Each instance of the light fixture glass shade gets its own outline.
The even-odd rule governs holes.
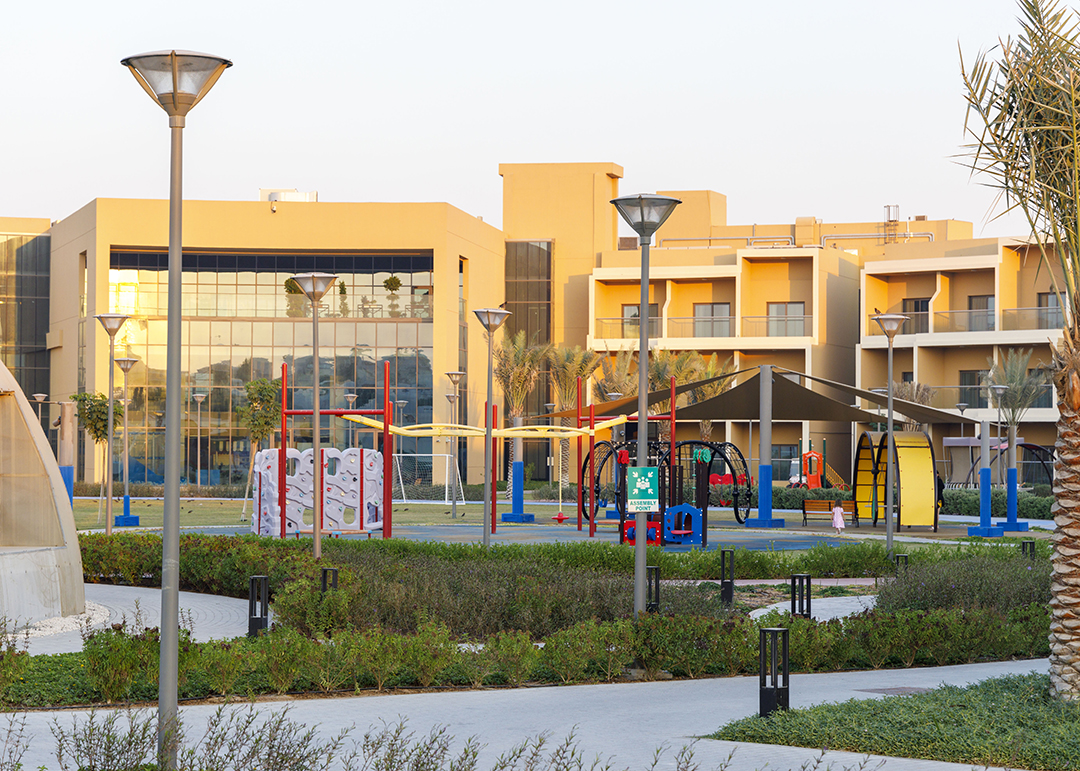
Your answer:
[[[616,400],[622,397],[624,395],[620,392],[613,391],[611,392],[607,392],[606,395],[609,400]]]
[[[184,116],[210,89],[224,70],[232,65],[231,61],[218,56],[182,50],[167,50],[141,54],[123,59],[120,64],[128,67],[142,87],[161,105],[170,116]]]
[[[194,393],[192,397],[199,405],[206,399],[206,394],[202,393]]]
[[[956,404],[955,406],[962,415],[965,409],[969,406],[968,403],[961,402]]]
[[[450,379],[453,385],[456,386],[460,385],[461,381],[465,377],[466,373],[462,371],[453,371],[451,372],[445,372],[446,376]]]
[[[291,278],[312,303],[319,302],[322,298],[335,284],[338,279],[337,275],[322,273],[307,273],[294,275]]]
[[[449,393],[445,395],[447,400],[451,405],[455,404],[458,398],[458,395],[454,393]]]
[[[125,374],[129,373],[135,364],[139,362],[139,359],[127,357],[122,358],[117,358],[113,360],[121,369]]]
[[[502,326],[505,321],[512,313],[509,311],[499,308],[485,308],[481,309],[475,309],[473,312],[488,332],[492,333]]]
[[[102,325],[107,333],[112,337],[122,328],[129,316],[125,314],[116,314],[109,313],[105,314],[97,314],[96,317]]]
[[[358,397],[358,395],[354,393],[345,394],[345,398],[351,410],[354,405]]]
[[[888,338],[893,338],[903,323],[909,320],[908,316],[901,314],[884,313],[875,315],[871,317],[877,323]]]
[[[47,398],[48,394],[40,393],[35,393],[31,395],[38,403],[43,402]]]
[[[626,196],[610,200],[622,217],[640,237],[646,238],[651,237],[668,218],[681,200],[671,197],[652,194],[639,194]]]

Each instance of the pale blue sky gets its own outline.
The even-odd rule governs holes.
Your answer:
[[[225,55],[236,63],[189,117],[185,136],[185,198],[255,200],[259,186],[318,190],[322,201],[447,201],[498,226],[502,220],[499,162],[613,161],[625,167],[622,192],[708,188],[727,194],[731,223],[789,222],[809,214],[828,221],[879,221],[884,204],[899,204],[902,220],[918,214],[974,221],[976,235],[1023,235],[1021,220],[986,222],[993,196],[953,161],[965,139],[958,43],[968,57],[1018,29],[1014,0],[915,0],[889,4],[862,0],[606,2],[319,2],[71,2],[11,3],[4,10],[4,41],[0,48],[0,216],[65,217],[95,197],[166,197],[168,162],[168,121],[118,62],[125,55],[172,47]]]

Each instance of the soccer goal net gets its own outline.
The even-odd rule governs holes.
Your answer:
[[[454,456],[447,454],[394,454],[393,459],[393,496],[395,501],[408,502],[422,502],[426,501],[450,503],[453,498],[462,503],[465,499],[459,471]]]

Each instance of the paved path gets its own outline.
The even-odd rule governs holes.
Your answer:
[[[287,703],[293,719],[316,727],[320,735],[326,738],[354,724],[360,736],[369,727],[406,717],[412,730],[423,735],[434,725],[446,725],[459,748],[467,737],[475,736],[486,745],[478,768],[491,769],[497,756],[525,739],[547,731],[556,742],[575,732],[585,757],[611,758],[614,768],[648,769],[657,746],[671,747],[659,768],[674,769],[673,751],[732,720],[758,712],[758,682],[756,676],[699,680],[367,696],[325,700],[304,700]],[[885,698],[892,688],[934,688],[943,683],[966,685],[992,676],[1048,670],[1045,660],[944,667],[792,676],[791,701],[793,708],[857,698]],[[695,746],[695,759],[704,770],[720,767],[734,749],[731,771],[796,769],[817,759],[820,750],[701,740]],[[26,769],[55,763],[49,725],[56,713],[31,713],[26,728],[34,738],[23,762]],[[872,757],[868,769],[883,759],[883,771],[968,771],[972,766],[931,761]],[[189,735],[197,737],[216,707],[202,705],[181,708]],[[857,765],[863,757],[850,753],[827,752],[822,769],[831,762],[834,770]],[[260,713],[284,708],[285,702],[259,704]],[[62,714],[61,723],[69,726],[73,716]]]

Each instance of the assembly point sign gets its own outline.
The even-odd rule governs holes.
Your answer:
[[[631,513],[659,511],[659,500],[658,469],[654,467],[629,467],[627,481],[627,512]]]

